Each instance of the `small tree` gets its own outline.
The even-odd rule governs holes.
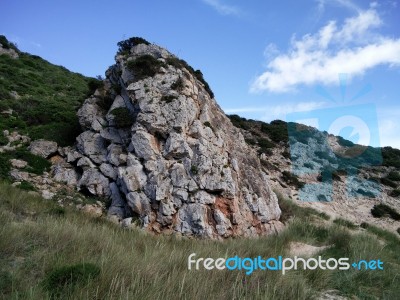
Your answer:
[[[135,46],[141,44],[149,45],[150,43],[144,39],[140,37],[132,37],[128,39],[118,42],[117,44],[119,48],[118,51],[119,54],[129,52],[130,49]]]

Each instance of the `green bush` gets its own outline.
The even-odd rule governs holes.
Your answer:
[[[15,158],[23,160],[27,162],[28,166],[23,169],[27,171],[28,172],[33,173],[38,175],[42,174],[46,171],[50,171],[51,163],[47,160],[37,155],[33,154],[27,150],[25,149],[19,149],[14,152],[12,152],[12,154]]]
[[[19,51],[15,44],[11,42],[10,43],[4,35],[0,35],[0,43],[4,49],[12,49],[18,52],[19,52]]]
[[[288,141],[288,132],[287,123],[283,121],[279,120],[275,120],[270,123],[270,124],[266,123],[262,123],[261,127],[261,131],[269,136],[269,137],[273,142],[278,143],[283,142],[287,143]]]
[[[163,97],[162,95],[161,101],[163,101],[167,103],[170,103],[176,99],[176,97],[171,95],[164,95]]]
[[[191,167],[191,173],[195,175],[199,174],[198,173],[198,169],[197,166],[193,165]]]
[[[371,209],[371,213],[375,218],[379,218],[387,216],[393,219],[394,220],[400,220],[400,214],[394,209],[385,204],[380,204],[376,205],[373,205],[375,206]]]
[[[144,39],[140,37],[131,37],[131,38],[118,42],[117,44],[119,48],[118,49],[118,53],[121,54],[128,53],[132,47],[141,44],[149,45],[150,43]]]
[[[0,146],[3,146],[8,144],[8,140],[1,132],[0,134]]]
[[[184,84],[182,78],[180,77],[171,85],[171,89],[175,90],[179,92],[180,91],[184,88]]]
[[[20,189],[27,191],[34,191],[35,189],[35,188],[31,183],[26,181],[22,181],[20,185],[16,186]]]
[[[353,223],[352,222],[341,218],[338,218],[334,220],[333,223],[346,227],[350,229],[355,229],[359,227]]]
[[[211,128],[213,131],[213,128],[210,122],[209,121],[205,121],[207,122],[204,122],[204,125],[207,127]]]
[[[391,180],[387,178],[382,178],[381,177],[380,182],[383,184],[390,187],[395,188],[397,187],[397,183],[396,183]]]
[[[247,119],[241,117],[235,114],[233,115],[228,115],[228,117],[231,121],[232,123],[235,127],[247,130],[251,128],[250,127],[247,123]]]
[[[134,121],[132,114],[128,108],[124,107],[120,107],[114,109],[110,112],[114,117],[115,126],[118,128],[124,128],[132,126]]]
[[[330,167],[325,167],[317,177],[317,180],[321,182],[326,181],[332,180],[337,181],[341,181],[341,177],[339,175],[339,171]]]
[[[285,198],[278,192],[274,192],[277,194],[279,206],[281,210],[281,214],[280,221],[284,223],[285,223],[292,217],[297,217],[303,219],[311,216],[315,216],[325,220],[329,220],[330,216],[324,213],[319,212],[316,210],[310,207],[301,207],[295,204],[295,202],[286,198]]]
[[[400,195],[400,189],[395,189],[391,191],[389,195],[393,197],[399,197]]]
[[[147,77],[153,77],[159,70],[163,65],[163,63],[155,58],[151,55],[146,54],[139,57],[137,59],[128,61],[127,66],[128,69],[133,72],[136,81],[142,80],[143,79]]]
[[[384,147],[380,150],[382,151],[383,163],[384,166],[400,168],[400,150],[390,147]]]
[[[195,70],[185,61],[181,59],[179,59],[175,57],[170,57],[166,59],[166,63],[176,68],[182,69],[184,68],[187,70],[203,84],[205,89],[212,99],[213,97],[214,99],[214,94],[208,84],[204,79],[202,72],[199,70]]]
[[[0,56],[0,106],[0,110],[12,109],[14,112],[12,116],[0,116],[0,133],[5,129],[14,129],[35,139],[41,138],[55,141],[61,146],[73,145],[75,138],[81,131],[76,113],[89,93],[88,82],[96,80],[69,71],[63,67],[53,65],[37,56],[21,53],[18,59],[13,59],[6,55]],[[21,98],[17,101],[9,96],[10,91],[16,91]]]
[[[295,187],[298,189],[301,189],[305,184],[299,180],[297,176],[288,171],[283,171],[282,174],[282,178],[286,183]]]
[[[90,78],[88,81],[88,88],[89,90],[88,95],[92,95],[96,90],[104,87],[104,82],[100,80],[98,80],[94,78]]]
[[[264,152],[269,151],[267,150],[276,147],[274,146],[276,145],[269,140],[264,138],[259,138],[257,141],[261,151]]]
[[[11,293],[13,284],[13,282],[11,274],[9,271],[6,271],[0,270],[0,294],[0,298],[2,298],[1,296],[5,296],[10,293]],[[6,299],[5,297],[4,299]]]
[[[389,173],[386,177],[386,179],[393,181],[400,181],[400,173],[395,171],[393,171]]]
[[[53,296],[61,296],[64,291],[77,285],[81,285],[86,283],[92,279],[96,278],[100,273],[101,269],[97,265],[90,263],[81,263],[79,264],[59,267],[54,269],[48,273],[43,281],[43,288]]]
[[[49,214],[51,215],[60,216],[64,216],[66,214],[66,210],[65,208],[60,206],[57,206],[53,208],[48,211]]]

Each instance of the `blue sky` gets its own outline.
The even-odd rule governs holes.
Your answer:
[[[379,2],[340,0],[280,1],[199,0],[95,1],[39,1],[2,0],[0,6],[0,33],[17,43],[20,49],[40,56],[55,64],[62,65],[73,71],[92,76],[103,75],[107,67],[113,64],[118,41],[133,36],[141,36],[166,48],[202,71],[213,90],[220,106],[228,113],[236,113],[244,117],[268,121],[275,119],[286,119],[288,112],[322,110],[334,107],[374,103],[377,108],[381,146],[389,145],[400,148],[400,121],[400,84],[400,0],[383,0]],[[341,93],[339,77],[341,73],[347,74],[345,83],[346,93]],[[352,101],[350,100],[368,85],[371,90]]]

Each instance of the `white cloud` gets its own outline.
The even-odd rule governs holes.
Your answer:
[[[257,113],[261,115],[261,117],[256,118],[268,122],[277,119],[285,119],[286,114],[289,114],[295,112],[302,112],[309,111],[323,107],[325,103],[323,102],[301,102],[299,103],[292,103],[277,105],[271,105],[267,107],[247,107],[227,109],[223,110],[228,114],[234,114],[253,113]]]
[[[327,4],[334,5],[338,5],[346,8],[353,11],[359,12],[361,9],[355,4],[352,1],[348,0],[317,0],[318,5],[317,7],[321,15],[323,13]]]
[[[237,16],[241,14],[241,13],[240,9],[234,6],[228,5],[225,4],[220,1],[222,0],[201,0],[205,3],[211,6],[212,7],[218,12],[223,15],[235,15]]]
[[[275,56],[267,65],[267,70],[255,79],[251,86],[251,92],[269,91],[274,92],[285,92],[293,90],[299,85],[328,84],[335,84],[339,73],[347,73],[350,79],[355,76],[363,75],[368,70],[382,64],[395,65],[400,65],[400,39],[382,36],[373,31],[383,23],[375,9],[370,9],[361,12],[356,16],[345,20],[342,26],[338,27],[335,21],[331,21],[314,34],[308,34],[299,39],[292,38],[290,49],[286,53]]]
[[[400,149],[400,141],[399,137],[400,125],[398,121],[398,117],[400,114],[400,109],[393,107],[391,108],[378,110],[378,120],[379,126],[380,142],[381,146],[390,146],[395,148]]]
[[[39,43],[35,42],[31,42],[32,45],[37,48],[41,48],[43,46]]]

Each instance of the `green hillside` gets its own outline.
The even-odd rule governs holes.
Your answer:
[[[6,129],[11,130],[15,129],[20,133],[26,133],[33,139],[42,138],[55,141],[62,145],[68,145],[73,144],[80,130],[76,113],[84,99],[93,92],[99,81],[93,78],[89,78],[77,73],[72,72],[61,66],[56,66],[37,56],[21,52],[3,36],[0,36],[0,42],[4,48],[14,48],[20,56],[15,59],[6,54],[0,55],[0,131]]]

